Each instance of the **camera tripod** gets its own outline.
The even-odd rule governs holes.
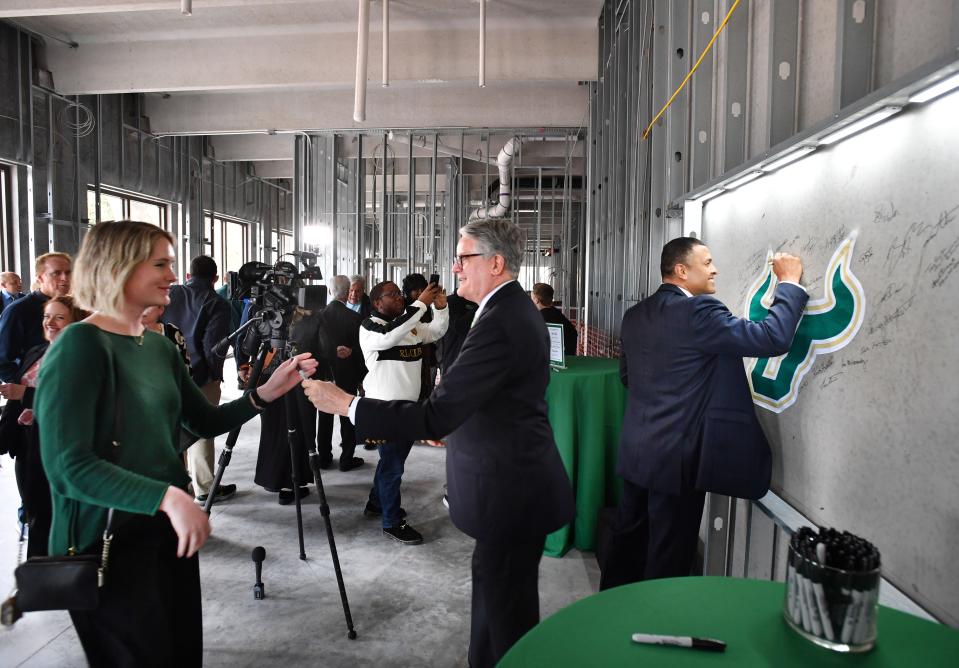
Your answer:
[[[321,514],[324,520],[331,556],[348,631],[348,639],[357,638],[353,623],[335,542],[330,516],[330,510],[321,478],[320,457],[314,440],[308,451],[309,465],[314,477]],[[297,387],[283,395],[287,426],[287,435],[290,451],[292,487],[295,500],[300,560],[306,560],[304,540],[297,456],[299,440],[303,437],[296,395]],[[279,329],[271,326],[271,338],[262,338],[247,384],[249,388],[255,388],[264,367],[269,351],[274,348],[281,364],[292,356],[285,333],[287,327],[283,324]],[[214,501],[215,493],[231,460],[233,450],[242,427],[238,427],[229,433],[223,450],[220,455],[211,489],[204,506],[204,511],[209,515]],[[253,323],[265,321],[264,313],[247,322],[223,341],[228,342]],[[274,326],[280,322],[280,318],[274,318]]]

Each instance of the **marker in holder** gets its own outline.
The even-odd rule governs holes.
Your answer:
[[[821,529],[818,534],[811,528],[803,527],[793,535],[789,548],[784,616],[787,622],[801,635],[821,646],[840,652],[864,652],[873,648],[877,637],[877,619],[880,576],[880,558],[878,550],[870,543],[848,532],[840,532],[833,529]]]

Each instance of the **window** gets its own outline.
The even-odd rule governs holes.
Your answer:
[[[248,260],[249,246],[249,224],[241,221],[233,220],[206,213],[204,217],[204,252],[209,254],[217,264],[220,280],[224,283],[228,283],[228,272],[237,271]]]
[[[282,259],[295,262],[290,258],[284,258],[286,254],[295,250],[293,234],[282,230],[280,232],[278,243],[278,253],[277,260]]]
[[[165,229],[169,229],[167,224],[168,218],[168,207],[167,203],[152,201],[117,192],[112,192],[101,189],[101,221],[135,220],[149,223]],[[96,218],[96,191],[91,187],[88,191],[87,206],[87,216],[90,224],[95,224]]]

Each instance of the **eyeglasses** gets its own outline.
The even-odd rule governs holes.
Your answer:
[[[464,266],[464,260],[467,258],[486,255],[483,253],[468,253],[455,256],[453,262],[454,266],[457,266],[462,269]]]
[[[390,291],[381,293],[380,297],[395,298],[403,296],[401,291]]]

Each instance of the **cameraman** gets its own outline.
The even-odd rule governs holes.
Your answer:
[[[359,340],[369,371],[364,381],[366,396],[374,399],[415,401],[420,397],[423,344],[438,340],[445,334],[448,324],[447,298],[439,286],[432,284],[422,291],[412,305],[406,308],[402,293],[395,283],[387,281],[378,284],[371,290],[370,297],[374,309],[370,317],[363,321],[359,335]],[[422,535],[405,522],[400,504],[400,487],[406,459],[412,447],[412,441],[386,441],[377,445],[380,456],[368,502],[364,511],[367,516],[381,516],[383,533],[394,540],[411,545],[423,543]],[[424,325],[422,318],[432,303],[436,308],[432,322]]]

